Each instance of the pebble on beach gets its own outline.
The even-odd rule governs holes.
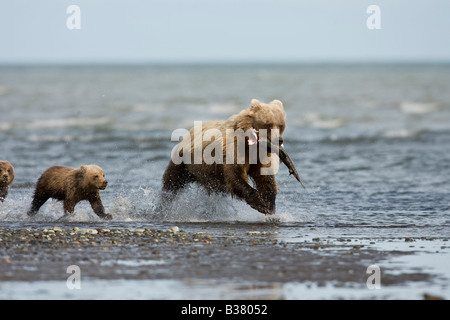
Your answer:
[[[24,246],[28,246],[50,244],[54,247],[59,246],[65,246],[69,247],[74,245],[91,246],[96,246],[100,242],[104,245],[112,245],[132,243],[138,238],[144,237],[143,239],[155,244],[168,243],[180,243],[199,242],[210,243],[214,237],[203,232],[199,232],[191,235],[186,234],[180,230],[179,226],[173,226],[166,231],[145,229],[144,228],[134,229],[129,229],[81,228],[77,227],[66,229],[56,226],[49,229],[32,230],[28,229],[0,229],[0,245],[6,247],[19,245]]]

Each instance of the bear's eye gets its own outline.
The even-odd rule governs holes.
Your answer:
[[[94,178],[99,178],[99,175],[95,175]]]

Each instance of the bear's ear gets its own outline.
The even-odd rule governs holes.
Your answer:
[[[80,169],[82,172],[86,172],[87,168],[86,166],[82,165],[80,168]]]
[[[252,99],[249,110],[250,110],[250,113],[254,113],[258,111],[259,109],[260,111],[261,105],[260,101],[256,99]]]
[[[273,104],[275,104],[282,108],[283,108],[283,105],[281,101],[279,100],[274,100],[270,103]]]
[[[260,101],[256,99],[252,99],[251,102],[250,107],[257,107],[261,105]]]

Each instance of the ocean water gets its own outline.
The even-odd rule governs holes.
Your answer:
[[[446,242],[450,234],[450,64],[421,65],[147,65],[111,66],[0,66],[0,160],[8,160],[15,166],[16,178],[5,202],[0,204],[0,228],[43,228],[61,224],[134,228],[165,228],[178,224],[189,230],[205,230],[216,233],[235,227],[247,229],[253,224],[275,224],[277,237],[280,241],[299,242],[309,238],[344,237],[375,244],[376,250],[419,250],[418,261],[404,258],[401,270],[427,270],[435,273],[440,281],[433,283],[437,293],[448,298],[449,256]],[[277,175],[279,189],[276,215],[267,217],[251,208],[244,202],[219,195],[209,196],[194,184],[178,196],[165,220],[156,220],[153,214],[160,193],[162,176],[176,142],[170,139],[175,129],[191,129],[195,121],[224,120],[248,106],[253,98],[266,102],[276,99],[283,101],[287,117],[287,128],[284,134],[284,144],[307,188],[303,189],[282,164]],[[93,162],[104,169],[109,185],[101,194],[106,211],[114,216],[112,221],[100,221],[86,202],[78,203],[74,216],[63,218],[62,203],[49,200],[32,220],[27,215],[36,181],[45,169],[54,165],[76,167]],[[309,284],[286,283],[281,286],[279,297],[298,298],[312,295],[321,298],[334,298],[337,292],[324,290],[314,291]],[[419,298],[415,286],[391,286],[389,297]],[[404,237],[431,238],[440,241],[410,248]],[[212,287],[197,293],[199,298],[209,298],[215,283]],[[5,294],[21,298],[27,295],[6,290]],[[348,294],[340,292],[336,296],[353,298],[354,291]],[[166,297],[151,291],[149,297]],[[120,286],[133,285],[128,283],[119,280]],[[164,294],[173,297],[170,287]],[[431,288],[427,282],[422,288]]]
[[[94,163],[104,168],[109,185],[102,195],[104,205],[118,223],[127,219],[149,221],[161,188],[161,178],[176,142],[170,139],[174,129],[190,129],[195,121],[224,120],[248,106],[252,98],[267,102],[277,98],[284,103],[288,126],[284,136],[285,145],[307,187],[303,190],[282,164],[277,175],[279,190],[275,219],[288,225],[311,223],[329,228],[350,228],[378,233],[391,228],[412,229],[419,234],[449,236],[450,216],[450,174],[450,65],[176,65],[86,66],[0,66],[0,158],[12,162],[16,171],[16,179],[7,200],[0,206],[0,225],[15,222],[29,222],[26,212],[30,203],[35,182],[45,169],[54,165],[77,166]],[[190,186],[175,202],[169,220],[189,222],[228,221],[265,221],[266,217],[252,209],[243,202],[220,196],[208,196],[196,186]],[[62,204],[49,200],[32,222],[50,222],[62,217]],[[98,221],[86,202],[76,207],[75,221]]]

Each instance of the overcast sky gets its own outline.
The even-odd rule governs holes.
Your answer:
[[[450,0],[313,0],[309,1],[293,0],[53,0],[0,0],[0,63],[82,63],[99,62],[103,63],[178,62],[259,62],[412,61],[450,61]],[[366,12],[368,5],[379,5],[381,29],[368,30],[366,22],[371,15]],[[67,8],[74,4],[80,7],[80,29],[68,29],[66,23],[71,14],[66,13]]]

